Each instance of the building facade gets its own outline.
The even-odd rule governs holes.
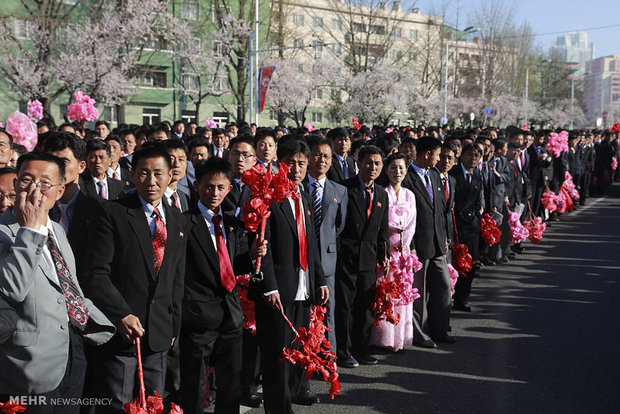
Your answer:
[[[584,78],[584,99],[587,110],[587,119],[592,120],[600,117],[604,119],[608,118],[619,119],[620,113],[620,54],[615,54],[591,60],[587,62]]]

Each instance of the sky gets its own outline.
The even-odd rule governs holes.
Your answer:
[[[485,0],[502,2],[509,6],[514,6],[517,16],[517,22],[528,21],[533,28],[534,32],[541,35],[536,37],[536,42],[546,50],[554,43],[559,34],[547,35],[541,34],[573,31],[577,29],[587,32],[588,36],[588,42],[594,42],[595,48],[595,57],[605,56],[613,54],[620,54],[620,0]],[[458,8],[459,29],[469,26],[468,18],[471,13],[483,0],[413,0],[403,2],[403,4],[413,4],[421,9],[422,13],[428,14],[432,9],[441,10],[443,4],[448,4],[448,9],[446,24],[456,25]],[[616,26],[611,28],[595,30],[591,28],[603,26]]]

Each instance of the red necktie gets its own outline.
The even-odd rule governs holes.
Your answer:
[[[180,208],[178,194],[175,192],[173,192],[171,196],[172,202],[172,206],[179,211],[181,211],[181,206]]]
[[[161,214],[157,208],[153,211],[156,226],[156,230],[152,240],[153,249],[154,257],[154,264],[155,276],[159,273],[160,268],[163,261],[165,249],[167,241],[167,230]]]
[[[220,223],[221,223],[221,216],[217,215],[213,215],[212,221],[214,225],[220,271],[220,276],[222,285],[229,293],[235,288],[236,281],[225,241]]]
[[[119,177],[116,171],[114,171],[113,174],[113,179],[119,180]]]
[[[525,159],[524,152],[521,152],[521,167],[522,171],[525,165]]]
[[[372,189],[367,187],[365,190],[367,198],[367,211],[366,209],[367,215],[367,219],[369,219],[371,215],[373,209],[372,200]]]
[[[449,194],[448,177],[444,178],[444,189],[446,201],[449,201]]]
[[[296,218],[297,232],[299,240],[299,249],[300,265],[303,270],[307,270],[307,243],[305,227],[303,221],[303,213],[302,204],[300,199],[295,199],[295,214]]]

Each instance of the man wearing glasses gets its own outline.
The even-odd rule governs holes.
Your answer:
[[[0,296],[16,309],[18,315],[17,330],[8,341],[0,346],[0,373],[0,390],[8,395],[45,396],[49,398],[81,398],[86,364],[83,348],[85,340],[98,345],[110,340],[114,332],[112,324],[84,295],[78,283],[73,253],[61,226],[48,218],[49,211],[64,192],[65,166],[62,160],[52,155],[43,153],[28,153],[19,158],[15,182],[16,198],[14,207],[0,218]],[[79,405],[55,406],[29,406],[27,412],[79,413]],[[0,401],[6,401],[6,396],[0,395]]]
[[[14,188],[14,181],[16,177],[16,173],[14,168],[10,167],[0,168],[0,215],[4,213],[9,207],[13,206],[16,196]]]

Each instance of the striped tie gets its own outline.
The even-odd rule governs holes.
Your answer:
[[[320,228],[322,221],[322,201],[321,186],[318,181],[314,181],[312,185],[313,185],[312,195],[313,205],[313,219],[315,232],[317,240],[320,240]]]

